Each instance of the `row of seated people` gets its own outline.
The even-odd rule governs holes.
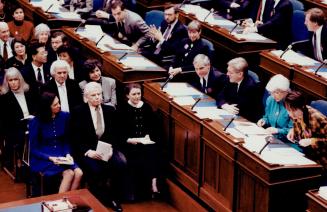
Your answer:
[[[158,62],[162,61],[162,57],[169,55],[176,54],[176,50],[184,49],[185,45],[179,45],[183,38],[187,38],[187,32],[184,25],[178,19],[179,6],[167,5],[164,10],[164,19],[159,28],[152,26],[148,26],[143,20],[140,15],[125,8],[124,2],[119,0],[108,0],[104,2],[102,9],[92,8],[92,0],[88,6],[88,10],[95,10],[95,17],[89,18],[86,23],[91,24],[100,24],[106,30],[118,39],[133,46],[135,49]],[[243,19],[242,24],[244,28],[243,33],[257,32],[269,38],[278,42],[280,48],[284,49],[292,42],[292,18],[293,12],[292,5],[289,0],[281,0],[277,1],[271,0],[250,1],[246,0],[239,1],[219,0],[215,5],[221,10],[230,9],[234,15],[234,19]],[[320,61],[326,59],[326,48],[327,43],[326,28],[326,16],[322,10],[317,8],[312,8],[306,12],[305,24],[310,33],[309,39],[299,50],[307,55]]]

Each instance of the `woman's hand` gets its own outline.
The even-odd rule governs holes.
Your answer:
[[[58,157],[56,157],[50,156],[49,159],[51,161],[55,164],[59,164],[59,162]]]
[[[265,124],[265,120],[263,119],[259,119],[261,120],[258,120],[257,124],[259,127],[263,127]]]
[[[287,139],[292,142],[294,143],[294,129],[293,128],[291,129],[290,130],[287,135]]]
[[[301,139],[299,142],[299,145],[303,147],[306,147],[311,145],[311,139],[309,138],[305,139]]]
[[[270,127],[266,129],[267,132],[271,134],[277,134],[278,133],[278,129],[274,127]]]

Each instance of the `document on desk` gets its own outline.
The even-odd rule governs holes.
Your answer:
[[[92,41],[97,42],[102,36],[104,34],[100,25],[85,25],[85,29],[83,30],[78,30],[77,33],[79,35],[82,37],[84,37]]]
[[[99,140],[97,145],[96,152],[102,156],[102,160],[104,161],[108,161],[111,157],[113,153],[113,149],[111,144],[104,142]]]
[[[66,11],[65,12],[61,12],[55,15],[57,16],[57,17],[65,19],[81,19],[80,15],[74,12]]]
[[[203,96],[203,94],[202,93],[186,83],[168,83],[163,90],[165,92],[174,97],[183,96]]]
[[[296,52],[292,50],[288,50],[283,56],[283,60],[291,64],[297,64],[303,66],[313,66],[318,62],[313,59]],[[285,51],[279,50],[274,50],[270,52],[278,57],[280,57],[280,55]]]
[[[179,96],[181,97],[176,97],[172,100],[175,102],[180,105],[184,106],[188,105],[192,105],[196,102],[195,101],[191,96]]]
[[[55,0],[48,0],[34,1],[32,0],[30,3],[35,7],[40,7],[43,11],[47,11],[47,9],[49,13],[59,13],[61,12],[60,8],[63,6],[61,6],[59,1]]]
[[[133,68],[131,69],[136,69],[140,68],[143,69],[145,66],[148,70],[148,68],[154,68],[159,67],[156,64],[149,60],[141,56],[125,56],[124,58],[120,60],[121,63],[128,67]]]
[[[241,34],[234,32],[236,33],[232,33],[236,38],[241,40],[242,39],[246,40],[247,41],[251,41],[256,42],[263,41],[267,40],[267,38],[257,33],[243,33],[245,34],[241,33]]]
[[[226,111],[222,110],[223,109],[219,109],[216,107],[195,107],[194,110],[196,112],[195,115],[201,119],[208,119],[215,120],[219,120],[223,119],[222,115],[225,115]]]
[[[235,127],[237,130],[244,134],[249,136],[250,135],[264,135],[266,136],[271,135],[271,134],[267,132],[264,128],[257,126],[255,123],[249,122],[234,121]]]
[[[327,186],[321,186],[318,191],[318,195],[324,199],[327,200]]]

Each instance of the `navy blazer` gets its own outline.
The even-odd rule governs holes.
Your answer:
[[[323,59],[327,59],[327,24],[323,25],[321,33],[321,43],[322,55]],[[313,34],[311,31],[311,34],[309,44],[310,46],[308,56],[312,57],[313,59],[314,57],[314,50],[312,40]]]
[[[83,157],[86,152],[90,149],[92,150],[96,150],[98,140],[109,143],[115,146],[117,141],[115,132],[114,128],[115,124],[115,112],[114,114],[115,109],[113,107],[106,105],[101,105],[102,108],[104,121],[105,125],[105,129],[103,134],[100,139],[97,138],[95,127],[94,127],[90,109],[88,103],[83,103],[75,108],[71,113],[71,122],[72,132],[71,136],[74,143],[74,147],[73,149],[79,158]]]
[[[230,12],[229,15],[231,15],[232,19],[246,18],[246,14],[248,14],[250,5],[250,0],[215,0],[216,4],[215,8],[220,12],[218,13],[224,17],[228,18],[227,15],[228,14],[227,12],[228,8]],[[232,2],[238,3],[241,6],[238,8],[231,8],[230,6]]]
[[[37,81],[32,64],[30,63],[28,64],[26,64],[22,70],[22,74],[25,80],[30,86],[33,90],[40,91],[40,90],[43,85]],[[44,74],[45,84],[50,81],[51,77],[50,72],[50,67],[46,64],[43,65],[43,70]]]
[[[78,84],[75,81],[68,78],[65,83],[66,83],[67,97],[68,98],[69,110],[72,111],[74,107],[84,102],[83,101],[82,94]],[[57,85],[54,78],[53,77],[42,89],[42,93],[46,91],[49,92],[55,93],[59,99],[59,93]]]
[[[228,81],[222,91],[218,94],[216,100],[218,108],[219,107],[226,103],[229,104],[236,104],[239,109],[239,114],[245,118],[255,123],[262,115],[263,108],[262,107],[260,91],[258,84],[250,77],[246,76],[242,81],[239,88],[237,93],[237,83],[231,83]]]

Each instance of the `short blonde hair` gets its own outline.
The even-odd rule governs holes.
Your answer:
[[[277,91],[275,90],[289,91],[290,89],[290,82],[287,78],[280,74],[276,74],[278,75],[274,75],[269,81],[266,86],[266,90],[270,92]]]

